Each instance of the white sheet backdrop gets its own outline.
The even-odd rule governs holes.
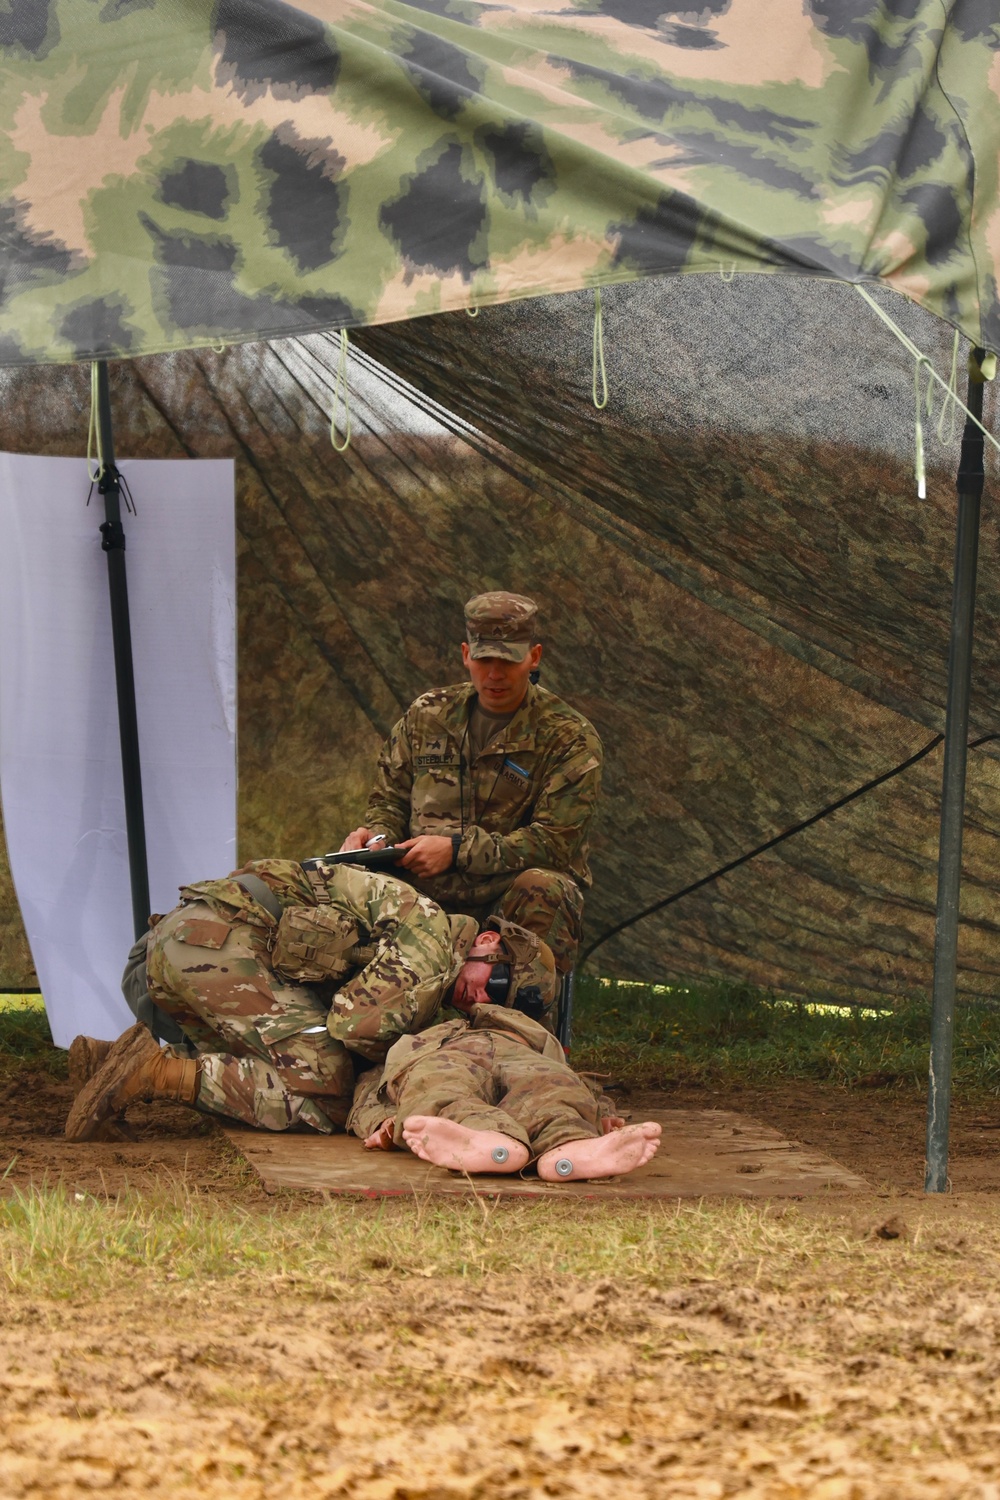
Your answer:
[[[105,515],[99,494],[85,507],[89,480],[83,460],[0,454],[0,793],[13,878],[55,1040],[63,1047],[80,1031],[110,1039],[132,1022],[118,985],[133,938],[106,563],[98,528]],[[232,461],[122,461],[139,514],[124,516],[128,581],[152,910],[165,912],[176,904],[179,884],[228,872],[236,857],[236,694],[234,474]]]

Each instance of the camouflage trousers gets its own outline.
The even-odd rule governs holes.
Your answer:
[[[464,905],[459,899],[441,902],[447,912],[466,912],[482,925],[490,915],[499,915],[524,927],[544,940],[552,950],[558,971],[563,974],[573,967],[582,934],[583,892],[570,875],[541,868],[530,868],[511,878],[498,876],[495,895],[486,904]]]
[[[420,1057],[386,1088],[387,1102],[368,1092],[363,1108],[355,1108],[348,1128],[363,1138],[376,1130],[389,1115],[395,1113],[394,1141],[401,1145],[403,1122],[412,1115],[440,1116],[472,1129],[498,1131],[528,1146],[533,1159],[569,1141],[600,1136],[600,1103],[588,1086],[565,1064],[545,1058],[526,1044],[500,1032],[483,1030],[467,1032]]]
[[[326,1029],[328,1009],[312,986],[282,983],[265,963],[266,951],[258,931],[246,922],[222,920],[207,904],[189,903],[164,916],[150,936],[146,971],[151,999],[182,1028],[201,1065],[197,1109],[277,1132],[303,1124],[325,1133],[343,1128],[354,1091],[354,1070],[350,1051]]]

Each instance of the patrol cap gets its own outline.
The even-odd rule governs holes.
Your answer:
[[[491,657],[498,657],[517,662],[525,659],[536,637],[537,607],[531,598],[504,591],[494,591],[475,596],[465,606],[466,637],[471,657],[476,660]]]

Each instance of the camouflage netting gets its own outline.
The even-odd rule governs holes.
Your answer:
[[[479,436],[416,400],[388,408],[362,358],[352,369],[357,438],[342,457],[328,443],[337,344],[330,337],[133,361],[111,369],[116,428],[123,456],[236,455],[239,523],[241,855],[303,854],[330,846],[358,818],[379,740],[402,706],[426,685],[454,679],[461,603],[480,588],[515,587],[544,601],[547,683],[593,719],[608,746],[607,797],[596,834],[587,937],[723,863],[915,753],[943,723],[958,441],[930,442],[929,500],[917,501],[912,478],[913,380],[911,361],[849,288],[777,277],[635,283],[605,299],[611,405],[600,415],[590,405],[591,299],[585,294],[367,332],[366,347],[479,429]],[[801,992],[922,992],[930,983],[941,750],[877,791],[602,949],[602,970],[646,978],[722,972]],[[971,755],[959,982],[964,994],[993,995],[999,968],[1000,765],[992,744]],[[0,446],[23,452],[83,453],[87,420],[88,372],[68,368],[10,373],[0,379]],[[1000,540],[991,474],[984,511],[973,713],[974,734],[1000,730]],[[946,374],[952,353],[948,329],[888,294],[883,299]],[[8,887],[0,902],[9,939],[0,980],[14,983],[25,960]]]
[[[782,271],[888,283],[990,347],[1000,346],[998,161],[1000,25],[993,0],[643,0],[304,0],[296,8],[276,0],[6,0],[0,17],[0,363],[70,361],[98,354],[139,354],[335,327],[379,324],[451,309],[682,271]]]

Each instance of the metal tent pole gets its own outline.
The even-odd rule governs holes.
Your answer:
[[[137,939],[147,929],[150,910],[148,871],[125,555],[125,534],[121,519],[121,493],[119,475],[115,463],[107,361],[97,361],[98,424],[100,433],[102,467],[97,486],[105,501],[105,519],[100,528],[103,549],[107,555],[114,658],[134,934]]]
[[[981,501],[984,484],[984,440],[982,431],[967,416],[963,436],[957,483],[958,503],[940,829],[926,1153],[925,1192],[947,1192],[949,1125],[963,832],[974,615]],[[985,350],[974,348],[970,355],[967,406],[978,419],[982,418]]]

